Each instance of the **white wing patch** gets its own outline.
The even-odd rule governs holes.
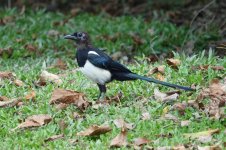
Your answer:
[[[83,68],[82,66],[80,69],[83,74],[93,81],[102,85],[103,85],[108,81],[111,79],[111,73],[107,70],[100,68],[99,68],[95,66],[87,60]],[[92,53],[92,54],[96,53],[98,55],[96,52],[92,51],[90,51],[89,54]]]
[[[99,54],[94,51],[89,51],[88,54],[94,54],[99,56]]]

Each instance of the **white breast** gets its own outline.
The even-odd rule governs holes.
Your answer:
[[[111,79],[111,73],[107,70],[99,68],[95,66],[87,60],[83,68],[82,66],[80,69],[82,73],[90,79],[95,82],[103,85],[104,84]]]

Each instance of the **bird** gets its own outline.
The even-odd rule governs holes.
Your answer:
[[[64,39],[67,39],[75,41],[77,48],[76,55],[76,59],[81,72],[88,78],[92,80],[92,81],[96,83],[100,91],[98,99],[100,100],[104,100],[105,99],[106,91],[107,91],[106,84],[114,80],[123,81],[128,81],[140,79],[149,82],[151,82],[174,88],[182,89],[186,91],[192,91],[195,89],[188,87],[174,84],[162,81],[152,78],[139,75],[135,73],[130,70],[124,65],[116,61],[115,61],[108,55],[98,48],[95,48],[92,44],[89,36],[88,33],[84,32],[75,32],[72,34],[68,34],[64,36]]]

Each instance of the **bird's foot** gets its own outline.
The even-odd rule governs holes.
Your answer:
[[[103,101],[105,100],[105,93],[100,93],[100,95],[98,99],[98,100]]]

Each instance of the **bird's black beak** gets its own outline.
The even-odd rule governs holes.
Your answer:
[[[73,35],[66,35],[65,34],[64,39],[68,39],[75,40],[78,38]]]

